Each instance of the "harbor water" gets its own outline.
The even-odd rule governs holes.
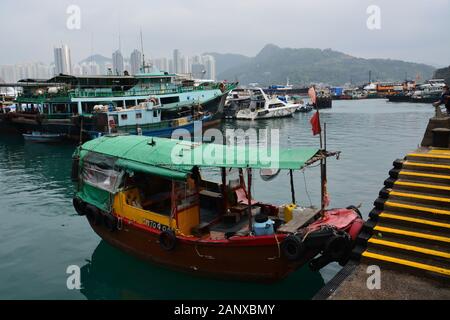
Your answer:
[[[127,255],[105,243],[92,231],[86,219],[78,216],[72,207],[73,186],[70,178],[71,158],[75,145],[41,145],[24,142],[21,136],[1,134],[0,142],[0,299],[245,299],[309,299],[340,270],[338,264],[331,264],[319,272],[311,272],[306,265],[284,280],[274,284],[248,283],[207,279],[172,271],[146,263]],[[395,159],[416,148],[434,111],[430,104],[390,103],[378,99],[371,100],[335,101],[333,109],[321,111],[321,122],[327,124],[327,149],[342,151],[340,159],[328,159],[328,188],[331,199],[331,207],[343,207],[361,204],[361,210],[366,219]],[[292,118],[252,122],[228,121],[223,123],[222,129],[241,128],[276,128],[280,130],[281,145],[285,147],[318,146],[318,137],[311,134],[310,114],[297,114]],[[290,203],[289,177],[286,172],[282,172],[271,182],[264,182],[258,177],[253,190],[255,198],[280,205]],[[313,167],[295,174],[296,200],[302,205],[318,204],[320,193],[319,168]],[[71,265],[80,266],[82,286],[80,290],[68,290],[66,269]]]

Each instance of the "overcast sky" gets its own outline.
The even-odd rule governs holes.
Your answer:
[[[139,48],[139,28],[143,29],[145,54],[152,57],[170,56],[173,49],[178,48],[185,55],[199,54],[208,51],[240,53],[254,57],[266,43],[273,43],[283,47],[299,47],[330,48],[356,56],[367,58],[377,57],[399,59],[436,65],[450,65],[450,0],[328,0],[220,0],[38,0],[0,0],[0,24],[2,36],[0,55],[0,64],[10,64],[35,61],[50,63],[53,59],[53,47],[62,43],[68,44],[71,48],[73,61],[77,62],[94,52],[109,56],[119,45],[119,29],[122,40],[122,51],[127,57],[134,48]],[[381,30],[369,30],[365,24],[369,16],[366,12],[368,5],[378,5],[381,10]],[[69,5],[78,5],[81,10],[81,30],[69,30],[66,26],[68,15],[66,11]]]

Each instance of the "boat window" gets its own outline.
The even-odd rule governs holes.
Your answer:
[[[127,177],[125,184],[125,188],[137,188],[139,195],[135,201],[128,204],[141,209],[162,215],[170,216],[171,212],[171,201],[172,181],[167,179],[142,173],[136,173],[131,177]]]
[[[90,153],[84,157],[83,162],[84,162],[82,172],[82,180],[86,183],[100,189],[107,191],[111,193],[116,193],[118,188],[122,181],[123,172],[114,170],[115,158],[109,157],[99,154],[94,153]]]
[[[156,118],[158,117],[158,112],[159,111],[155,110],[153,112],[153,117]]]
[[[142,117],[142,113],[136,113],[136,119],[141,119]]]
[[[126,114],[122,114],[121,117],[122,120],[127,120],[128,119],[128,115]]]

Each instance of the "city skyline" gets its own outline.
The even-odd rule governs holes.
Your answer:
[[[144,62],[142,52],[134,48],[129,56],[124,55],[120,49],[115,50],[110,57],[100,55],[111,61],[102,65],[90,60],[93,55],[89,56],[77,63],[72,63],[71,50],[68,45],[64,44],[59,47],[54,47],[53,63],[47,64],[40,62],[35,62],[21,63],[13,65],[0,65],[0,80],[7,82],[15,82],[22,79],[48,79],[60,74],[65,74],[77,76],[91,76],[112,74],[115,75],[122,75],[126,72],[132,76],[140,72]],[[207,55],[197,55],[191,56],[183,55],[179,49],[174,49],[171,58],[165,57],[158,57],[146,59],[145,64],[149,63],[153,67],[153,71],[163,71],[178,74],[191,74],[192,78],[216,80],[216,63],[214,57]]]

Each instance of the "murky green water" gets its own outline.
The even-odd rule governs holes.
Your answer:
[[[115,249],[99,239],[89,226],[86,220],[77,216],[71,205],[73,190],[70,178],[70,160],[74,147],[69,145],[37,145],[23,142],[20,136],[0,135],[0,299],[186,299],[255,298],[310,299],[339,269],[339,265],[331,264],[319,273],[309,271],[307,267],[302,268],[282,282],[270,285],[205,279],[171,271],[142,262]],[[367,216],[394,160],[401,157],[419,144],[433,109],[430,105],[408,104],[390,104],[380,100],[336,101],[333,110],[322,111],[322,121],[327,123],[328,133],[328,150],[342,150],[341,160],[329,160],[328,177],[333,208],[362,203],[363,214]],[[256,122],[226,122],[223,128],[231,128],[237,125],[245,129],[250,126],[280,128],[283,146],[317,146],[318,138],[312,136],[309,121],[310,115],[298,114],[295,118]],[[290,202],[290,195],[287,175],[283,172],[273,181],[264,183],[258,179],[254,191],[257,198],[280,204]],[[308,206],[311,201],[317,205],[319,194],[319,168],[312,168],[296,175],[296,188],[298,200]],[[66,268],[70,265],[81,266],[83,290],[79,291],[66,289]],[[308,187],[306,192],[305,179]]]

